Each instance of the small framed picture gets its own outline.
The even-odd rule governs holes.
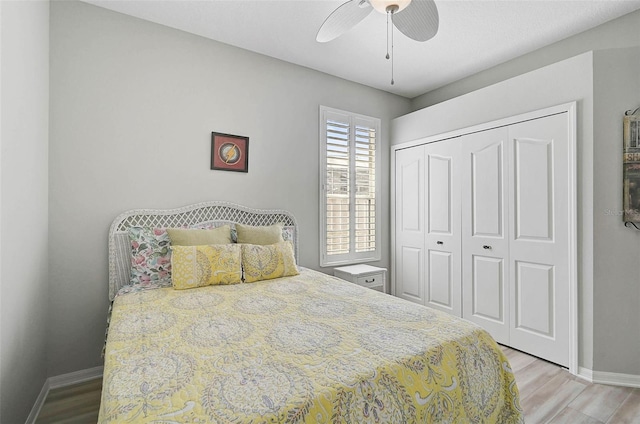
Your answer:
[[[211,151],[211,170],[221,170],[241,172],[248,172],[248,159],[249,137],[240,136],[214,132],[212,132]]]

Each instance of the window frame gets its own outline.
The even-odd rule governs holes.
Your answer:
[[[320,267],[328,267],[377,261],[381,259],[381,175],[382,168],[381,159],[381,119],[320,105],[319,116],[319,196],[320,206],[319,232],[320,244]],[[328,161],[327,148],[327,122],[330,117],[338,115],[349,122],[349,176],[350,186],[349,195],[350,203],[349,210],[350,222],[349,237],[350,249],[349,253],[331,255],[327,254],[327,189],[328,185],[327,176]],[[358,122],[364,123],[375,131],[375,154],[374,158],[375,186],[374,228],[375,236],[375,247],[373,251],[361,252],[355,252],[355,212],[356,198],[355,183],[356,168],[355,159],[355,128]]]

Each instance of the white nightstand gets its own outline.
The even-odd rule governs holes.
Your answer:
[[[387,293],[386,276],[386,269],[372,266],[358,264],[360,265],[355,265],[340,267],[334,269],[334,276],[353,283],[385,293]]]

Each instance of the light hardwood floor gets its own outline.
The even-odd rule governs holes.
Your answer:
[[[596,384],[592,384],[570,374],[566,369],[506,347],[502,347],[514,371],[521,398],[521,405],[525,413],[525,423],[530,424],[640,424],[640,389]]]
[[[566,369],[506,347],[502,347],[515,373],[521,397],[521,403],[526,415],[525,424],[640,424],[640,389],[604,385],[592,384],[571,375]],[[92,424],[97,422],[102,382],[99,378],[89,382],[50,391],[36,423]]]
[[[43,406],[36,420],[36,424],[48,424],[52,423],[65,424],[90,424],[97,423],[102,386],[102,379],[95,379],[90,381],[71,386],[50,390]]]

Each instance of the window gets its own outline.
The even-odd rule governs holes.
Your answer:
[[[379,195],[380,189],[380,177],[376,164],[380,130],[380,119],[368,117],[320,106],[320,157],[321,211],[320,216],[321,266],[330,266],[351,263],[380,260],[380,233],[377,219],[380,215]]]

